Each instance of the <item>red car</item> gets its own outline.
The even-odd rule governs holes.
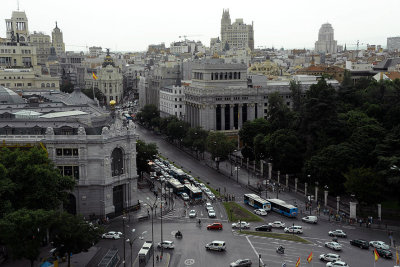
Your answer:
[[[222,230],[223,228],[222,223],[212,223],[214,224],[210,224],[207,226],[207,230]]]

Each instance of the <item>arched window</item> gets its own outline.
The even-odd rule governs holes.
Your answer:
[[[44,88],[45,86],[45,84],[43,83],[41,83],[41,87]]]
[[[223,80],[223,73],[221,71],[220,76],[220,80]]]
[[[53,83],[52,82],[51,87],[55,87],[55,83]]]
[[[124,173],[123,162],[123,153],[121,149],[119,148],[115,148],[112,153],[111,158],[111,168],[112,176],[116,176],[120,175]]]
[[[214,80],[214,73],[211,73],[211,80]]]
[[[48,83],[47,82],[46,87],[50,87],[50,83]]]

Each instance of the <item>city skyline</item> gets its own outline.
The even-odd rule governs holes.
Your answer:
[[[376,12],[378,6],[372,1],[332,1],[326,2],[321,6],[320,2],[312,0],[305,3],[287,0],[273,6],[261,1],[243,7],[243,2],[235,1],[203,1],[201,5],[189,5],[184,1],[164,2],[156,1],[150,6],[140,6],[125,0],[118,0],[114,5],[108,5],[106,1],[88,2],[72,0],[65,4],[59,0],[54,1],[46,0],[35,1],[19,0],[19,11],[25,11],[29,21],[29,32],[40,31],[50,35],[55,26],[56,20],[63,33],[66,50],[85,51],[87,46],[99,46],[119,51],[145,51],[149,44],[157,44],[164,42],[168,48],[171,42],[182,40],[179,36],[187,35],[190,40],[200,40],[204,45],[209,46],[211,38],[220,36],[220,24],[223,9],[229,9],[232,21],[238,18],[243,18],[244,23],[249,24],[254,23],[254,30],[255,48],[264,47],[287,48],[302,48],[313,49],[318,36],[318,31],[322,24],[329,22],[333,27],[338,45],[346,45],[353,48],[359,39],[362,48],[369,44],[386,46],[386,38],[400,35],[398,28],[395,23],[396,11],[400,6],[400,2],[393,0],[387,0],[381,5],[383,12]],[[18,9],[17,0],[3,0],[0,11],[0,37],[6,38],[5,20],[11,17],[12,12]]]

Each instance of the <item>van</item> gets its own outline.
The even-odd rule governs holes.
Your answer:
[[[220,251],[224,251],[226,250],[226,246],[225,241],[212,241],[212,242],[205,245],[206,250],[213,250]]]
[[[302,220],[304,222],[316,224],[318,220],[319,219],[315,216],[305,216],[307,217],[303,217]]]

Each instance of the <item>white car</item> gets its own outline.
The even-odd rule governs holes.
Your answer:
[[[206,203],[205,207],[208,212],[209,209],[213,209],[213,207],[211,203]]]
[[[319,219],[315,216],[305,216],[307,217],[303,217],[302,220],[304,222],[316,224],[318,220]]]
[[[163,241],[162,243],[158,243],[158,248],[162,248],[160,247],[167,249],[173,249],[174,247],[174,242],[172,241]]]
[[[203,190],[207,195],[211,193],[212,193],[210,189],[208,188],[204,188],[204,190]]]
[[[204,191],[204,189],[207,187],[202,183],[199,184],[200,189]]]
[[[284,232],[287,233],[294,233],[299,234],[303,233],[303,231],[302,226],[298,226],[294,225],[296,226],[292,226],[284,228]]]
[[[250,228],[250,224],[244,221],[240,221],[242,222],[238,221],[240,222],[234,223],[232,224],[232,228],[236,228],[240,229],[238,228],[244,229],[248,229]]]
[[[328,241],[330,242],[326,242],[324,246],[331,249],[338,251],[342,250],[342,246],[338,243],[333,241]]]
[[[196,211],[194,210],[190,210],[189,215],[190,218],[195,218],[197,215]]]
[[[120,236],[119,232],[109,231],[111,232],[105,233],[102,235],[102,238],[107,239],[119,239],[121,237],[122,233],[121,234]]]
[[[285,227],[285,223],[284,223],[280,221],[275,221],[271,223],[268,224],[272,226],[270,227],[277,228],[283,228]]]
[[[322,261],[332,262],[340,260],[340,255],[332,253],[329,253],[325,254],[321,254],[319,258]]]
[[[370,240],[369,245],[375,248],[379,248],[383,249],[388,250],[390,249],[389,244],[388,246],[385,242],[381,241],[371,241]]]
[[[264,209],[258,209],[254,210],[254,213],[261,216],[266,216],[267,215],[267,211]]]
[[[189,196],[185,193],[182,193],[181,196],[184,201],[185,201],[189,200]]]
[[[349,266],[346,262],[340,261],[337,261],[333,262],[328,262],[326,265],[326,267],[349,267]]]
[[[215,211],[213,209],[209,209],[208,212],[208,216],[211,218],[215,218],[216,216]]]
[[[211,192],[207,194],[210,199],[211,200],[215,200],[215,195]]]
[[[343,237],[346,238],[347,236],[347,234],[342,230],[333,230],[335,231],[330,231],[328,232],[329,236]]]

